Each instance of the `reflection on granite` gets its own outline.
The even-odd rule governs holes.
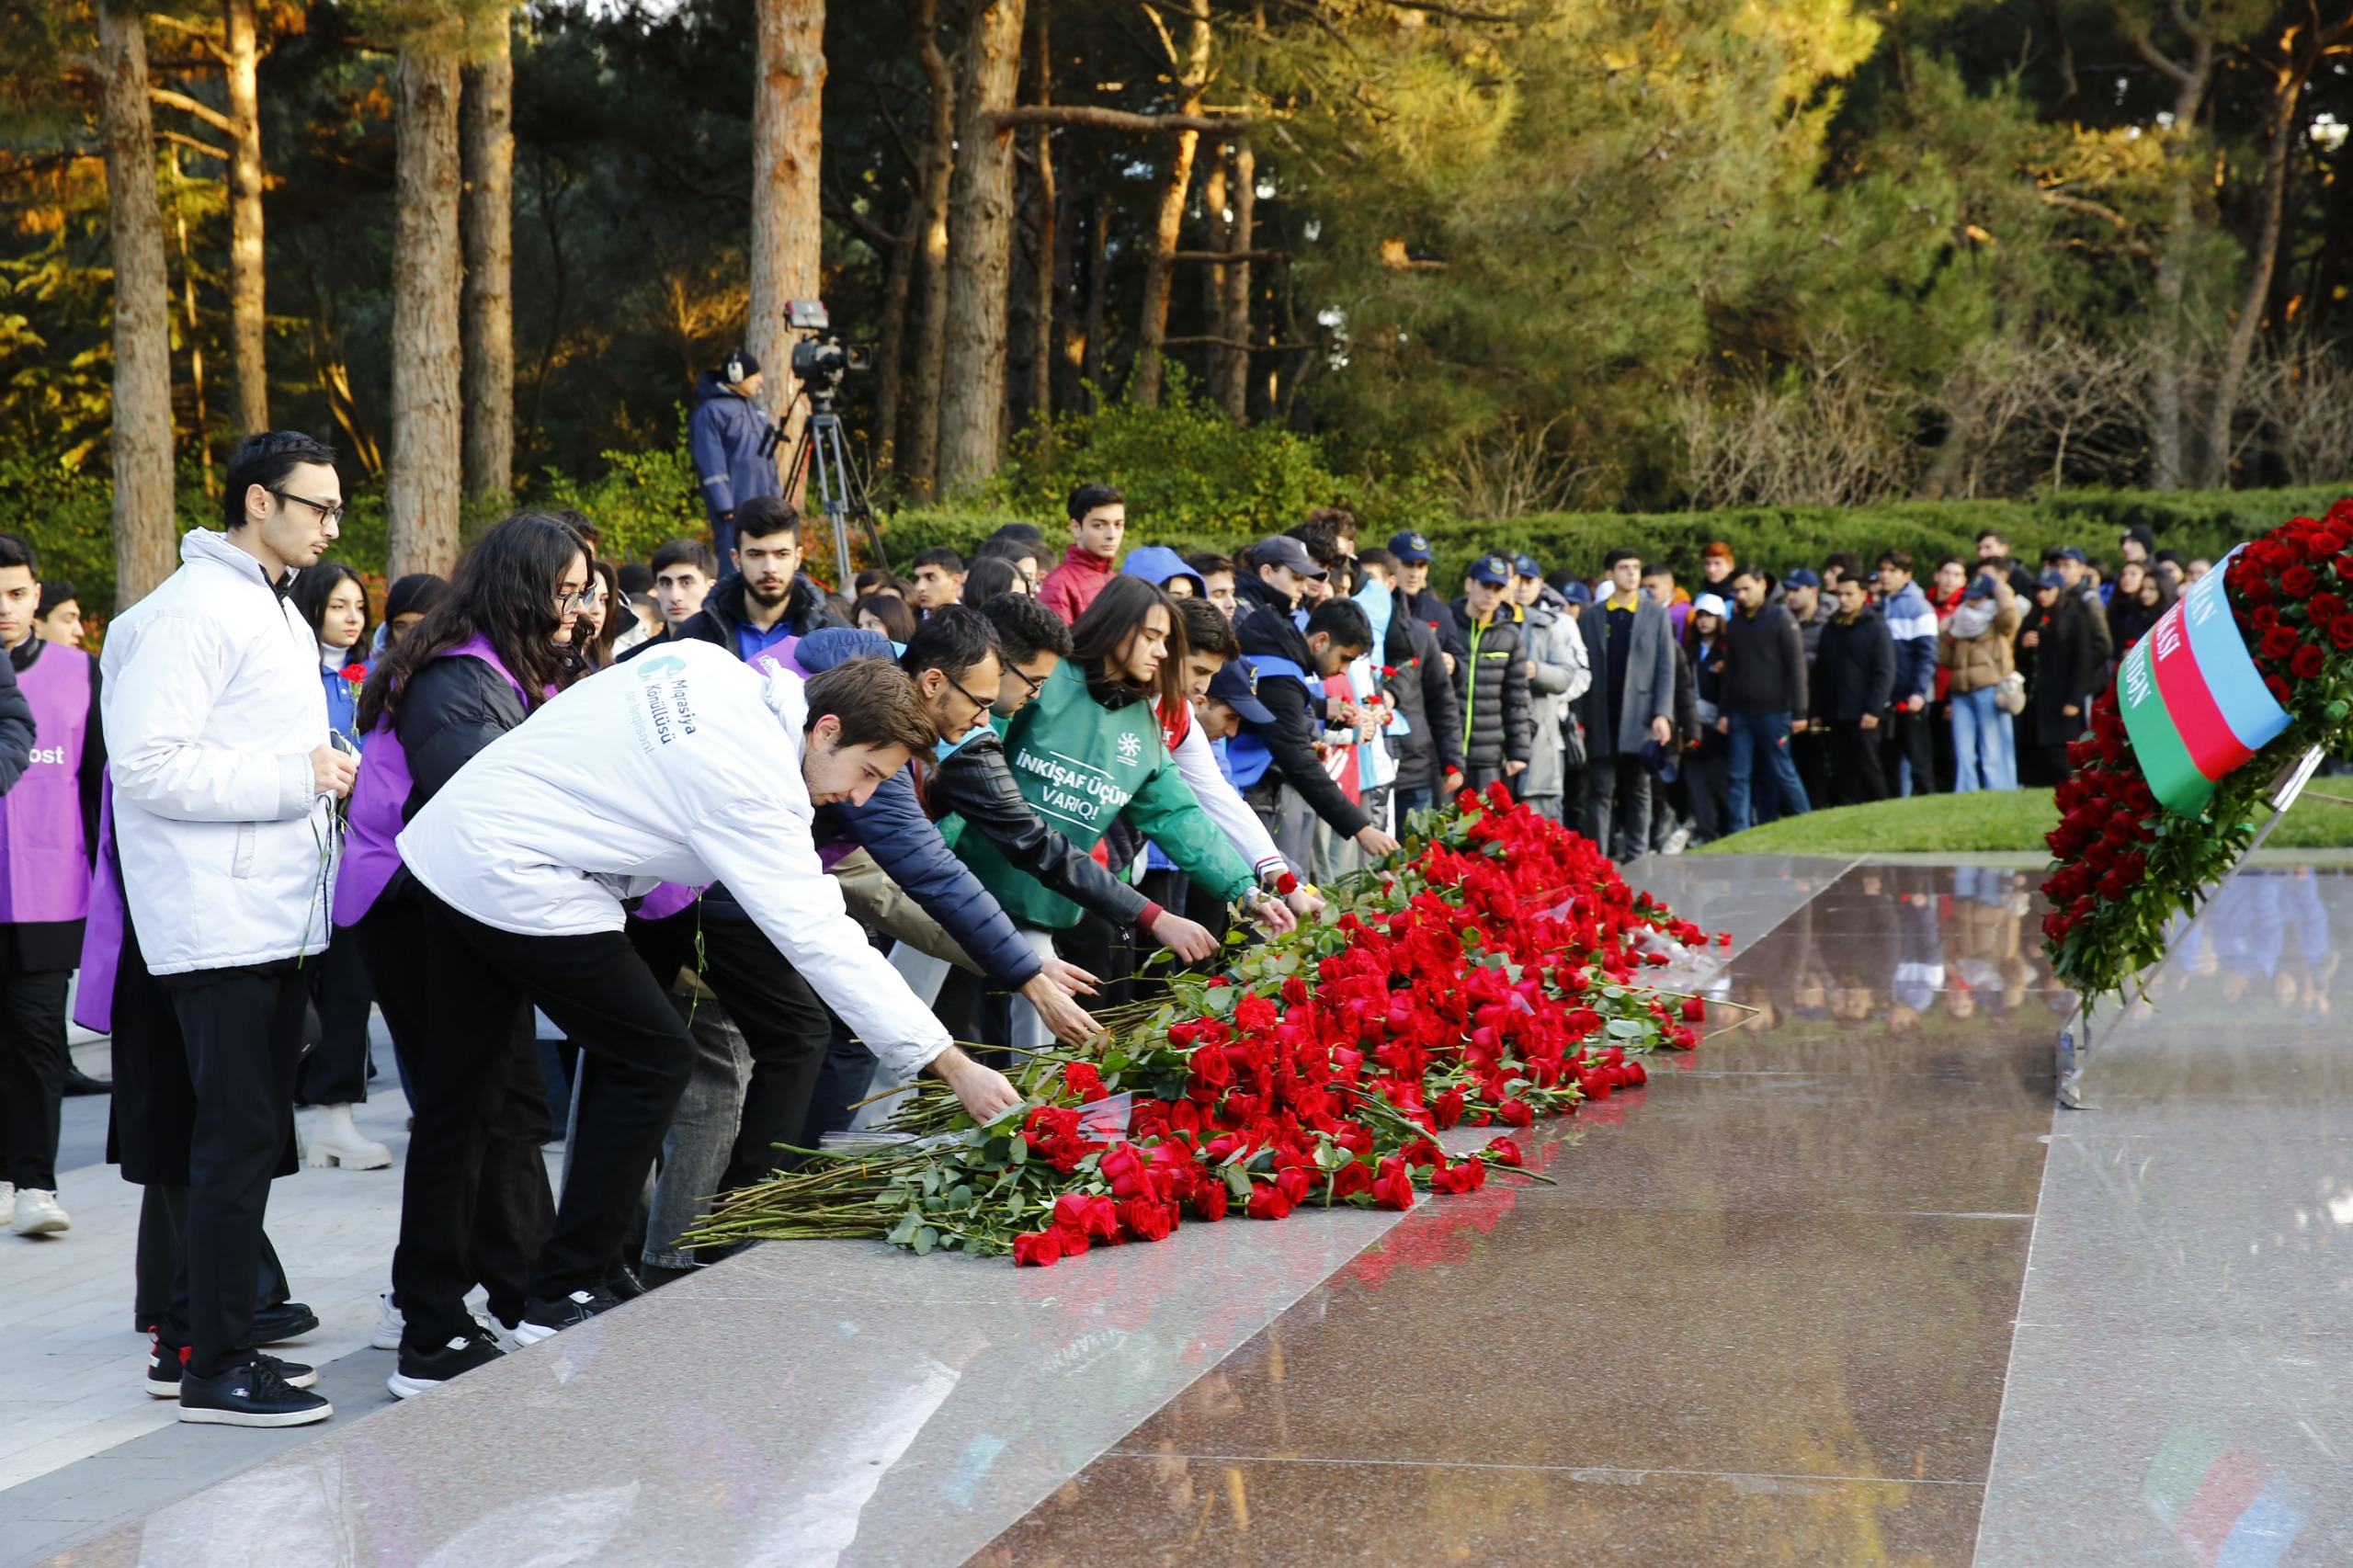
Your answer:
[[[1606,1103],[1588,1111],[1624,1120],[1547,1168],[1561,1182],[1422,1207],[973,1561],[981,1565],[1281,1562],[1965,1562],[1972,1551],[2052,1112],[2050,1015],[2034,994],[2047,976],[2029,947],[2037,910],[2019,873],[1997,869],[1862,868],[1850,871],[1717,979],[1712,1038],[1695,1056],[1660,1067],[1637,1104]]]
[[[2353,879],[2336,871],[2258,869],[2245,873],[2216,899],[2154,983],[2105,1036],[2084,1077],[2087,1111],[2063,1113],[2054,1132],[1981,1540],[1981,1561],[1990,1564],[2343,1562],[2353,1556],[2353,1054],[2329,1017],[2339,933],[2353,920]]]

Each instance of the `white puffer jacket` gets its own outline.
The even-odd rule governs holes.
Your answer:
[[[264,962],[322,951],[329,933],[325,898],[332,882],[334,842],[326,799],[314,793],[310,753],[328,738],[328,721],[313,633],[298,609],[271,585],[258,562],[216,532],[195,530],[183,537],[180,570],[109,624],[101,660],[103,721],[108,740],[116,835],[127,901],[149,970],[160,975]]]

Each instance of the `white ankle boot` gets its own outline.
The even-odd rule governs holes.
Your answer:
[[[314,1109],[305,1162],[314,1169],[335,1165],[361,1170],[388,1168],[392,1163],[390,1152],[384,1145],[368,1140],[355,1127],[349,1104],[321,1106]]]

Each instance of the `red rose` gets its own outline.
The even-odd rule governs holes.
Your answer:
[[[2311,595],[2317,586],[2317,577],[2311,568],[2299,564],[2288,568],[2280,574],[2280,586],[2286,593],[2298,597],[2305,597]]]
[[[1253,1188],[1246,1210],[1249,1218],[1262,1220],[1280,1220],[1287,1217],[1293,1206],[1291,1200],[1277,1186],[1256,1184]]]
[[[1091,1063],[1073,1062],[1065,1065],[1063,1071],[1063,1077],[1066,1087],[1085,1103],[1093,1103],[1108,1097],[1108,1090],[1104,1085],[1098,1070]]]
[[[1225,1217],[1229,1202],[1229,1191],[1222,1180],[1206,1179],[1197,1184],[1188,1201],[1196,1218],[1205,1221],[1214,1222]]]
[[[1485,1146],[1484,1153],[1495,1164],[1517,1167],[1523,1165],[1523,1154],[1517,1143],[1508,1137],[1497,1136]]]
[[[2328,629],[2332,641],[2338,649],[2353,648],[2353,616],[2340,615],[2330,621]]]
[[[1166,1238],[1176,1223],[1174,1207],[1136,1198],[1120,1205],[1120,1217],[1129,1234],[1138,1241],[1156,1242]]]
[[[1371,1170],[1362,1160],[1356,1160],[1341,1167],[1334,1174],[1330,1196],[1335,1201],[1360,1193],[1370,1193],[1373,1185]]]
[[[2268,675],[2263,677],[2264,685],[2277,702],[2284,708],[2289,702],[2291,693],[2286,683],[2275,675]]]
[[[1441,1130],[1452,1128],[1461,1121],[1465,1108],[1465,1096],[1461,1089],[1448,1089],[1437,1096],[1430,1108],[1438,1125]]]
[[[1680,1005],[1679,1015],[1682,1020],[1688,1022],[1697,1022],[1705,1021],[1705,999],[1696,994],[1685,997]]]
[[[2312,617],[2315,623],[2333,620],[2346,612],[2345,602],[2338,595],[2324,592],[2313,596],[2309,607]]]
[[[2320,676],[2325,665],[2325,654],[2319,647],[2308,644],[2296,650],[2290,665],[2291,673],[2300,680],[2313,680]]]
[[[2264,633],[2260,645],[2260,651],[2263,657],[2273,660],[2287,659],[2295,650],[2298,636],[2292,629],[2282,626],[2276,626]]]
[[[1038,1233],[1020,1234],[1014,1238],[1013,1254],[1016,1266],[1051,1266],[1063,1256],[1063,1237],[1059,1228],[1051,1228]]]
[[[1371,1188],[1377,1208],[1401,1211],[1413,1208],[1415,1197],[1410,1172],[1402,1158],[1392,1156],[1381,1161]]]
[[[2311,534],[2305,540],[2305,547],[2309,555],[2316,561],[2333,557],[2345,549],[2347,541],[2343,536],[2328,529]]]
[[[2257,606],[2253,611],[2251,617],[2252,623],[2259,630],[2267,631],[2279,625],[2279,612],[2275,607],[2266,604]]]
[[[2340,554],[2334,563],[2339,576],[2353,581],[2353,554]]]
[[[1516,1097],[1506,1097],[1499,1102],[1496,1111],[1497,1118],[1507,1125],[1521,1128],[1531,1127],[1534,1118],[1533,1111],[1527,1102]]]

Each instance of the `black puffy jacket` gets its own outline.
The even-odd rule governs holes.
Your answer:
[[[701,610],[676,627],[665,630],[620,655],[622,663],[668,641],[699,640],[724,647],[732,654],[739,654],[735,631],[745,621],[744,582],[740,574],[732,573],[719,580],[708,593]],[[847,623],[826,608],[823,593],[810,578],[799,574],[790,586],[785,618],[790,635],[802,638],[821,629],[847,627]]]
[[[1135,924],[1149,903],[1138,890],[1121,881],[1039,816],[1019,790],[995,730],[983,723],[969,739],[938,761],[926,789],[935,810],[961,814],[967,833],[978,832],[994,843],[1007,861],[1051,890],[1123,927]]]
[[[1394,741],[1398,770],[1394,787],[1403,790],[1440,790],[1447,771],[1462,771],[1461,711],[1436,631],[1401,607],[1392,617],[1382,653],[1383,662],[1397,672],[1384,682],[1411,729]]]
[[[1500,607],[1494,620],[1484,628],[1473,627],[1464,600],[1454,601],[1453,619],[1466,645],[1467,653],[1459,659],[1453,685],[1461,710],[1462,756],[1468,768],[1497,774],[1507,761],[1528,761],[1531,751],[1532,727],[1529,710],[1526,642],[1520,624],[1507,618],[1508,607]]]
[[[1893,641],[1885,620],[1875,608],[1866,608],[1851,622],[1837,615],[1823,629],[1812,696],[1814,718],[1842,723],[1858,722],[1866,715],[1884,716],[1893,698],[1896,659]]]
[[[394,727],[415,786],[402,814],[406,823],[469,761],[500,735],[522,723],[527,715],[523,700],[506,676],[481,658],[438,656],[407,677],[394,718]]]
[[[1289,676],[1261,673],[1256,694],[1274,718],[1272,726],[1247,726],[1268,748],[1271,770],[1280,776],[1334,831],[1350,838],[1370,824],[1370,818],[1347,798],[1322,765],[1313,749],[1314,738],[1324,725],[1324,701],[1311,696],[1302,681]],[[1244,654],[1272,654],[1311,671],[1315,664],[1303,637],[1284,609],[1270,606],[1241,615],[1233,628]]]

